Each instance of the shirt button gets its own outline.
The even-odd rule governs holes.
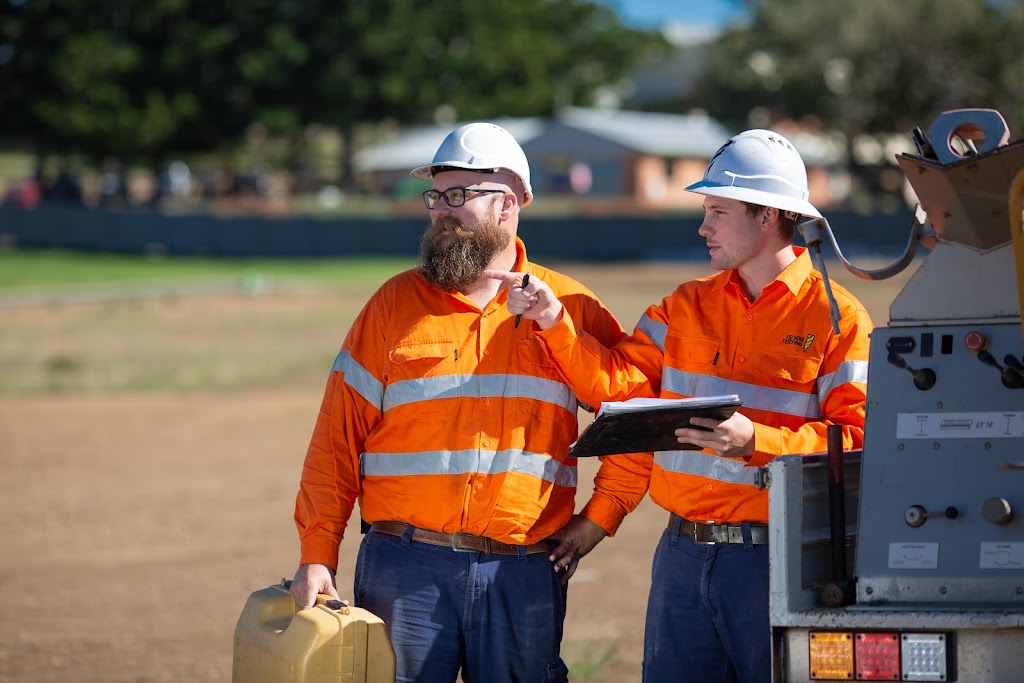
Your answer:
[[[484,441],[483,442],[483,446],[489,446],[490,444],[491,443],[487,440],[486,440]]]
[[[491,400],[489,399],[485,399],[483,403],[487,406],[491,405]]]
[[[474,485],[477,490],[481,490],[484,488],[484,484],[482,482],[478,482]]]
[[[713,490],[714,487],[713,484],[707,484],[707,488],[709,491]]]
[[[753,320],[753,315],[749,314],[746,316],[746,320],[751,321]]]
[[[489,349],[485,349],[484,351],[484,355],[490,355],[490,351]]]
[[[745,362],[746,359],[745,356],[739,356],[737,360],[741,363]]]

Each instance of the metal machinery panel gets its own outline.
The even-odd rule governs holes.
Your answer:
[[[970,347],[983,337],[991,354],[1001,363],[1007,353],[1021,360],[1021,328],[1016,321],[1007,324],[983,323],[953,326],[928,326],[876,329],[872,336],[868,405],[862,468],[860,525],[856,561],[858,603],[1024,604],[1024,389],[1004,386],[999,368],[984,364]],[[911,370],[934,372],[934,387],[918,389]],[[894,348],[907,369],[887,362]]]

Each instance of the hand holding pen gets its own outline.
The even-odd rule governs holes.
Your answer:
[[[506,284],[509,289],[507,307],[514,314],[516,327],[523,317],[534,320],[543,331],[561,320],[563,312],[562,304],[547,284],[535,276],[523,273],[495,270],[484,270],[483,276],[498,280]]]
[[[530,277],[528,273],[523,275],[521,286],[521,289],[525,290],[529,283],[529,279]],[[521,321],[522,313],[516,313],[514,320],[514,328],[517,329]]]

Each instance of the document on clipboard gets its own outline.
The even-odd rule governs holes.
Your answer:
[[[684,427],[704,429],[690,424],[691,417],[729,418],[742,404],[737,394],[679,399],[642,398],[604,403],[593,422],[585,429],[567,454],[572,457],[586,457],[654,451],[685,450],[699,450],[697,445],[679,443],[674,433],[676,429]]]

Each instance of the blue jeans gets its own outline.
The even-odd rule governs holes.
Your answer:
[[[738,544],[699,544],[666,528],[658,544],[653,561],[652,582],[647,609],[644,650],[643,681],[647,683],[679,682],[694,683],[768,683],[771,679],[771,637],[768,604],[769,598],[768,545],[748,543]]]
[[[403,538],[371,531],[362,540],[356,566],[354,593],[355,603],[384,619],[397,657],[396,682],[453,683],[461,668],[463,681],[475,683],[532,682],[567,682],[569,673],[559,654],[566,606],[566,592],[545,553],[513,556],[467,552],[411,541],[412,526]]]

